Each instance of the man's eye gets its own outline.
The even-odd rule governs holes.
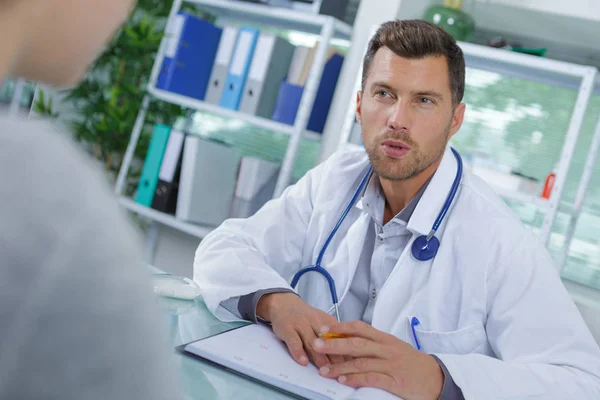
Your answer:
[[[376,96],[381,97],[390,97],[389,93],[385,91],[381,90],[379,91],[377,91]]]
[[[423,97],[419,99],[419,102],[423,104],[431,104],[434,102],[430,99],[425,97]]]

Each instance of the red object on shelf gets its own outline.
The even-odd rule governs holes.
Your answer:
[[[555,172],[553,171],[546,178],[542,193],[542,198],[547,199],[549,199],[555,182],[556,176]]]

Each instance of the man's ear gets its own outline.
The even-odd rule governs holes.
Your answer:
[[[362,124],[361,115],[361,107],[362,95],[362,91],[358,91],[356,97],[357,95],[356,102],[356,117],[359,124]]]
[[[464,103],[460,103],[455,107],[450,128],[450,137],[454,136],[458,131],[462,125],[466,108],[466,104]]]

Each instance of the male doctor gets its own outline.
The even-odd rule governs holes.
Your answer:
[[[371,41],[365,58],[362,86],[356,110],[366,151],[339,151],[248,219],[228,220],[203,240],[196,253],[193,272],[208,308],[221,320],[231,319],[231,312],[244,319],[270,322],[276,335],[285,342],[293,358],[304,366],[311,360],[323,375],[353,387],[371,387],[407,399],[600,399],[600,350],[562,284],[547,250],[483,181],[464,170],[456,196],[435,236],[441,243],[435,258],[419,262],[410,250],[415,239],[430,232],[451,191],[459,165],[447,142],[460,129],[465,110],[463,99],[465,72],[464,56],[454,39],[440,28],[423,21],[396,21],[383,24]],[[330,290],[322,275],[312,272],[305,275],[294,292],[288,283],[300,268],[314,264],[324,243],[371,165],[373,174],[328,247],[322,263],[335,280],[340,301],[341,324],[332,315]],[[320,332],[348,334],[343,339],[319,339]]]

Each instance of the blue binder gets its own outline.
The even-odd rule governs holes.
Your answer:
[[[284,123],[290,125],[294,125],[297,113],[303,93],[304,87],[292,84],[284,80],[280,85],[279,93],[277,99],[277,101],[272,116],[272,120]]]
[[[156,125],[154,129],[146,155],[139,182],[135,199],[136,202],[145,206],[150,207],[152,204],[159,176],[162,161],[169,137],[171,131],[171,127],[163,125]]]
[[[326,122],[339,76],[344,59],[340,54],[334,54],[325,65],[321,80],[314,102],[311,114],[307,127],[308,130],[313,132],[322,133]]]
[[[340,54],[334,54],[325,65],[322,76],[313,105],[310,117],[307,125],[307,129],[313,132],[322,133],[325,125],[341,69],[344,59]],[[272,117],[273,120],[290,125],[294,124],[302,96],[304,88],[284,81],[280,86],[277,102]]]
[[[221,37],[222,29],[204,20],[185,13],[179,13],[170,27],[168,35],[173,35],[168,43],[162,67],[156,83],[157,88],[197,99],[204,100],[213,66]]]
[[[259,34],[257,29],[249,27],[241,27],[237,37],[237,41],[229,68],[228,75],[220,102],[220,107],[237,110],[241,101],[246,80],[251,63]]]

